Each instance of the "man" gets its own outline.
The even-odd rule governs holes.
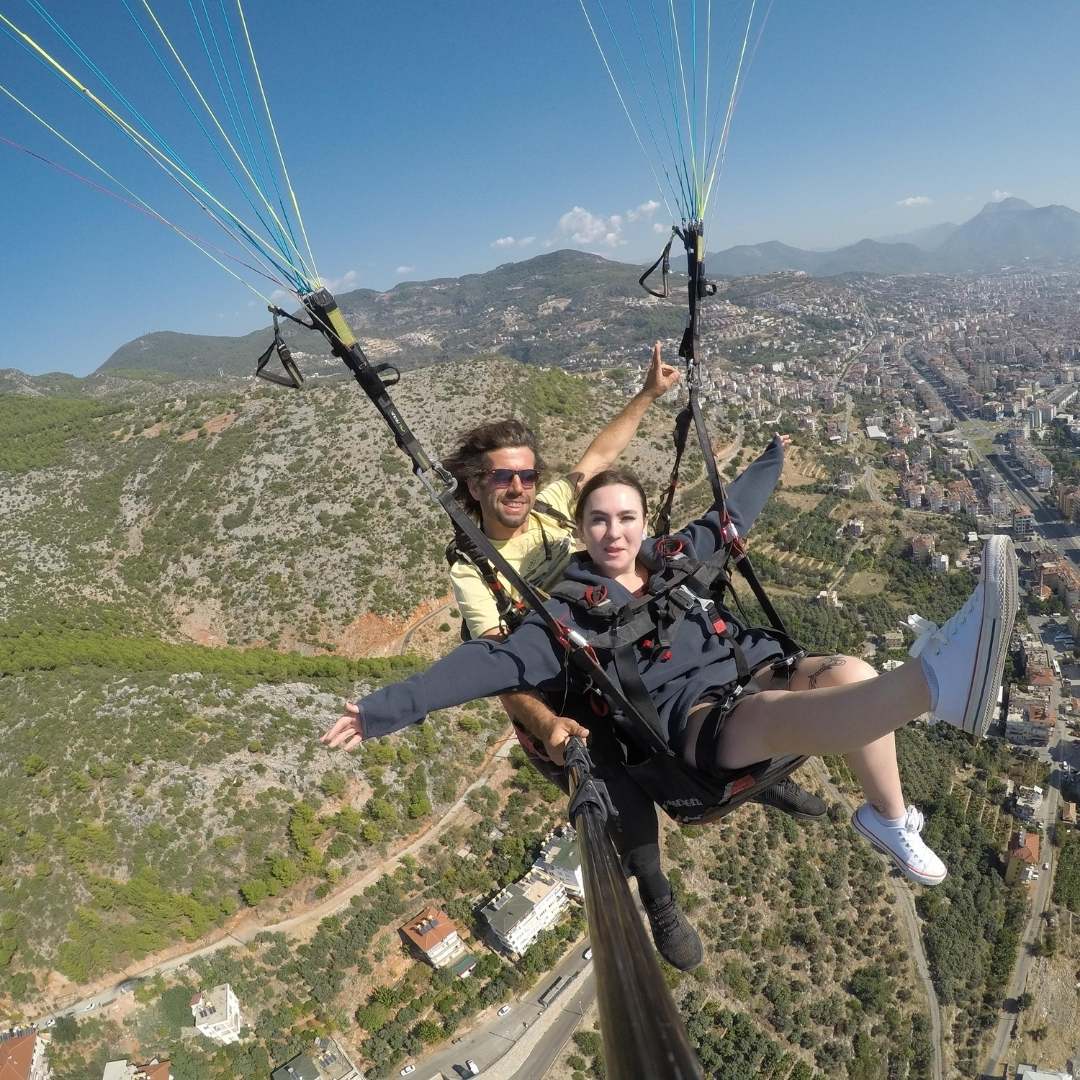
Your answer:
[[[594,475],[612,466],[634,437],[648,408],[680,381],[677,369],[662,362],[660,343],[656,343],[643,388],[593,440],[571,473],[541,486],[545,466],[534,433],[520,421],[511,419],[484,424],[464,434],[457,449],[442,460],[459,481],[458,496],[503,557],[530,583],[545,590],[559,581],[576,545],[572,510],[581,486]],[[687,969],[701,962],[701,940],[675,904],[667,878],[660,869],[658,824],[653,804],[621,770],[609,762],[597,765],[620,813],[612,823],[612,835],[627,875],[635,877],[659,953],[677,967]],[[513,692],[500,698],[532,763],[547,777],[566,789],[562,771],[565,744],[572,737],[588,738],[590,731],[573,718],[558,715],[537,695]],[[509,628],[492,587],[466,554],[450,547],[452,588],[469,637],[502,637]],[[760,797],[760,801],[801,818],[821,817],[825,804],[788,779]]]

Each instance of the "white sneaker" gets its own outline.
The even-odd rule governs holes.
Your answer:
[[[870,842],[873,846],[887,855],[909,879],[925,885],[935,885],[941,883],[947,875],[947,869],[942,861],[923,841],[920,834],[924,824],[924,816],[914,805],[908,806],[904,819],[898,826],[883,819],[869,803],[865,803],[851,816],[852,827]]]
[[[908,621],[919,635],[910,650],[911,655],[922,659],[933,702],[931,710],[935,718],[981,738],[989,725],[995,708],[1018,602],[1017,560],[1011,540],[1001,534],[988,539],[982,551],[982,578],[963,607],[941,627],[918,616],[912,616]]]

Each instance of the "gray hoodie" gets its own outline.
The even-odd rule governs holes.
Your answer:
[[[565,654],[538,616],[531,615],[503,641],[480,639],[464,643],[425,671],[377,691],[358,701],[365,739],[387,735],[426,718],[429,712],[510,691],[537,690],[555,699],[567,692]],[[731,642],[718,636],[705,612],[697,607],[677,627],[667,661],[647,650],[639,651],[639,671],[676,752],[680,750],[688,711],[702,696],[730,685],[737,678]],[[783,446],[778,437],[726,490],[728,512],[740,535],[744,537],[775,488],[783,466]],[[719,610],[742,647],[751,670],[780,657],[783,650],[769,630],[749,629],[725,608]],[[719,510],[715,507],[674,536],[683,541],[686,556],[703,560],[716,552],[721,543]],[[632,599],[631,593],[621,584],[599,574],[584,552],[572,559],[564,575],[569,579],[607,587],[610,599],[618,607]],[[581,626],[567,603],[553,599],[544,606],[557,618],[572,628]],[[656,565],[655,539],[644,540],[639,560],[651,568]],[[602,657],[609,677],[618,682],[609,658]]]

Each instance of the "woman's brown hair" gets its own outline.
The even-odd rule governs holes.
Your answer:
[[[592,477],[583,485],[575,505],[574,516],[579,528],[582,526],[586,502],[592,493],[602,487],[618,485],[627,486],[635,490],[641,499],[643,520],[647,520],[648,512],[647,496],[641,482],[631,470],[623,468],[612,468],[603,470]]]

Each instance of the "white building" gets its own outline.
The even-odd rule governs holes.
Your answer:
[[[1056,723],[1056,717],[1046,702],[1035,698],[1023,698],[1014,695],[1010,701],[1010,705],[1006,720],[1006,740],[1015,745],[1042,747],[1048,746]],[[1040,791],[1036,788],[1023,790]]]
[[[521,880],[506,887],[481,909],[499,943],[510,952],[517,955],[523,954],[540,933],[556,923],[569,904],[565,886],[546,872],[533,867]]]
[[[221,984],[208,991],[199,992],[191,1000],[191,1009],[196,1029],[209,1039],[224,1044],[238,1042],[242,1021],[238,1001],[229,984]]]
[[[428,905],[421,912],[398,928],[411,945],[425,956],[435,968],[448,967],[466,955],[467,950],[460,936],[456,923],[434,905]]]
[[[534,863],[534,867],[545,872],[557,881],[561,882],[569,895],[582,899],[584,895],[583,875],[576,834],[572,826],[564,825],[554,830],[544,841],[540,853]]]
[[[935,553],[930,556],[930,567],[932,571],[940,573],[948,573],[950,564],[950,555],[943,553]]]
[[[1074,1073],[1062,1071],[1050,1071],[1044,1070],[1039,1067],[1027,1064],[1018,1064],[1014,1075],[1016,1080],[1074,1080]]]
[[[317,1038],[312,1047],[271,1072],[271,1080],[364,1080],[363,1074],[348,1058],[341,1046],[331,1037]]]
[[[1017,790],[1015,816],[1020,819],[1029,821],[1034,819],[1038,812],[1043,798],[1043,790],[1039,786],[1027,787],[1020,786]]]

